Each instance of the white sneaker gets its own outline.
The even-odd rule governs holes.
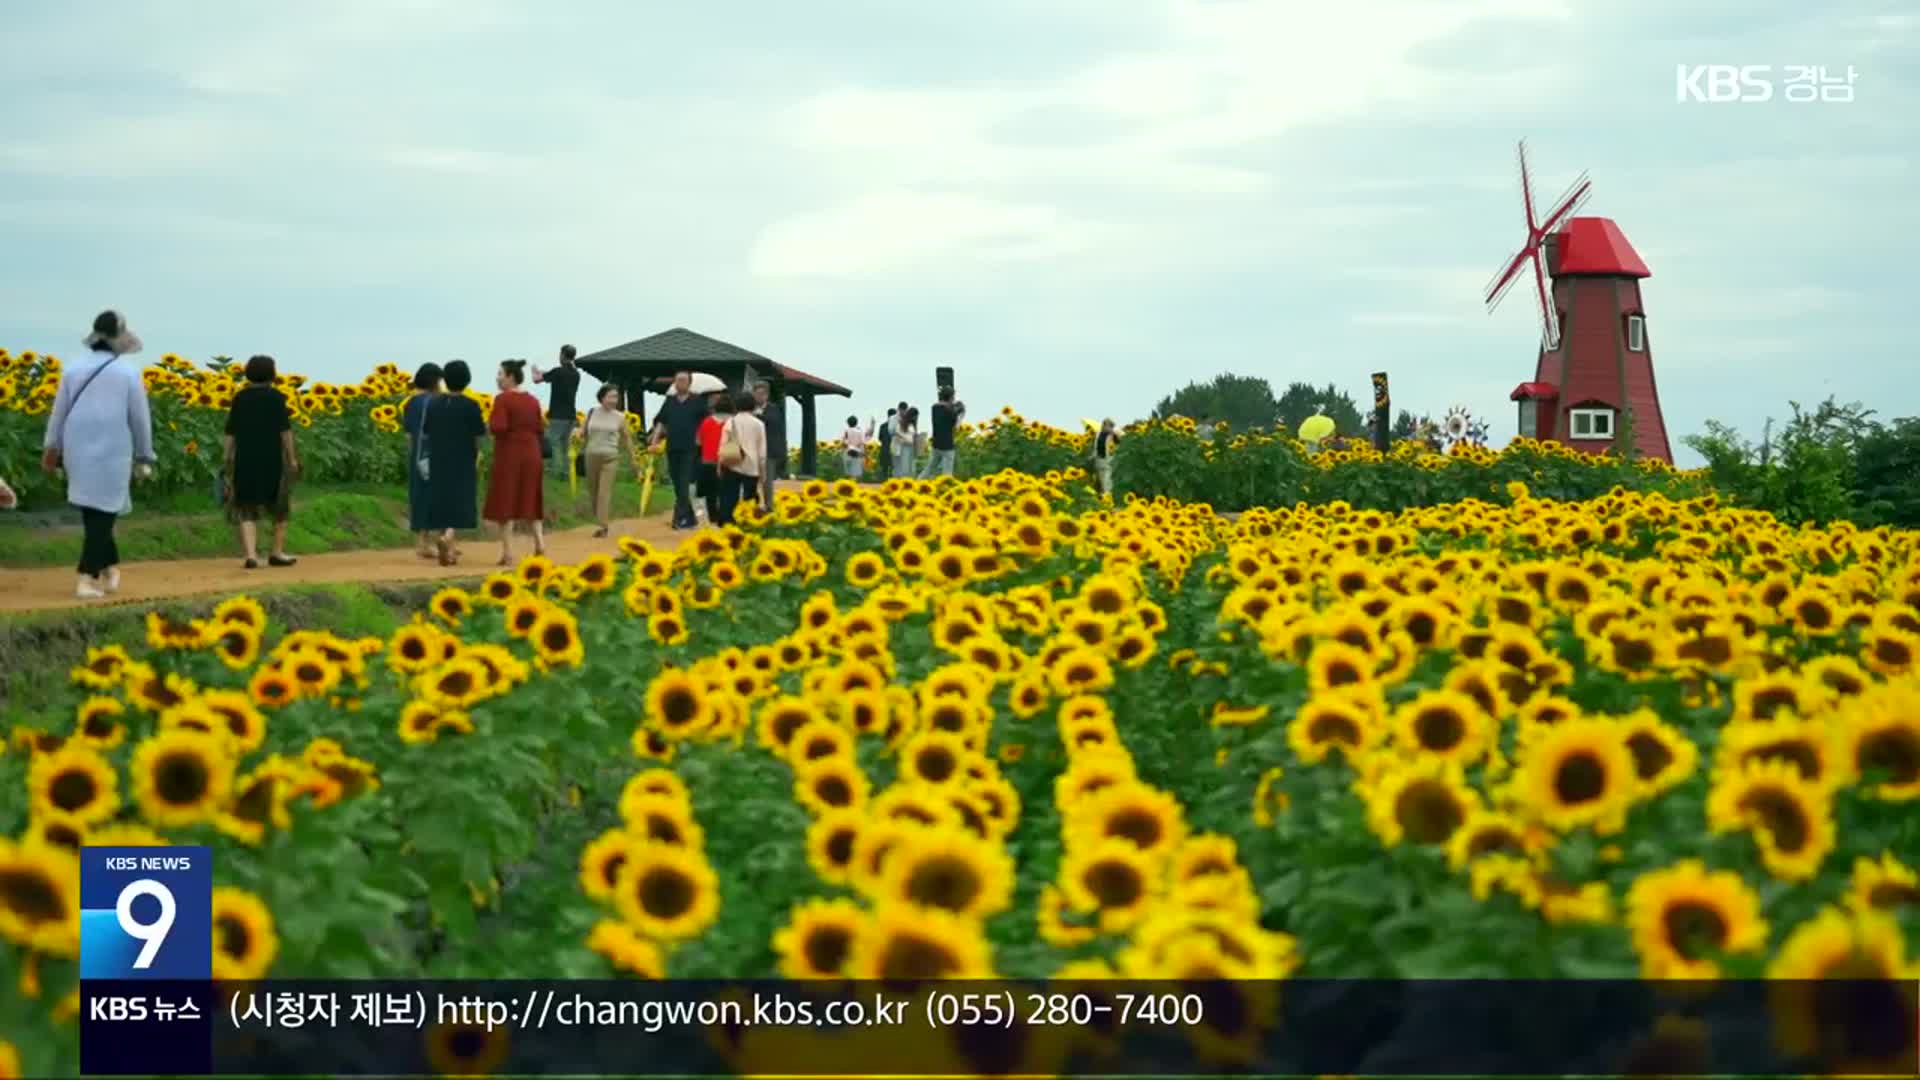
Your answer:
[[[92,579],[82,578],[77,585],[75,594],[77,598],[85,600],[101,599],[108,595]]]
[[[121,573],[117,566],[108,569],[102,581],[106,593],[117,593],[121,583]]]

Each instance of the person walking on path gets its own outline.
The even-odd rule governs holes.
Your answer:
[[[698,434],[700,423],[707,413],[706,400],[691,394],[691,372],[681,371],[674,374],[672,387],[656,416],[651,428],[650,446],[657,446],[664,441],[670,477],[675,497],[672,526],[675,530],[697,528],[691,488],[699,453]]]
[[[1103,423],[1094,440],[1092,454],[1093,470],[1097,488],[1101,494],[1110,496],[1112,492],[1112,454],[1119,440],[1114,421],[1109,417]]]
[[[897,478],[912,478],[917,436],[917,426],[915,422],[915,411],[908,406],[906,402],[900,402],[893,420],[893,432],[891,440],[892,462],[891,476]]]
[[[706,522],[717,525],[720,519],[719,506],[721,478],[717,462],[725,421],[733,415],[734,409],[731,397],[726,392],[710,395],[710,413],[701,420],[697,435],[700,459],[696,490],[702,501]]]
[[[274,386],[277,372],[273,357],[255,354],[245,365],[246,386],[234,395],[223,434],[223,463],[229,520],[238,525],[246,569],[259,568],[257,522],[265,517],[273,523],[272,547],[267,562],[274,567],[293,566],[296,560],[285,552],[291,505],[291,490],[300,469],[289,406],[283,393]]]
[[[771,383],[763,380],[756,384],[754,390],[755,415],[761,419],[766,432],[766,465],[760,476],[762,505],[770,510],[774,503],[775,480],[785,476],[787,461],[785,399],[772,400]]]
[[[498,566],[513,565],[512,536],[516,524],[526,524],[532,533],[536,554],[544,555],[544,486],[540,440],[546,426],[536,399],[522,388],[526,373],[526,362],[522,360],[502,361],[496,375],[497,390],[488,424],[495,446],[483,519],[498,526],[501,548]]]
[[[609,535],[618,463],[623,457],[631,461],[635,456],[635,446],[624,407],[622,390],[618,385],[609,383],[600,387],[596,405],[588,411],[583,426],[583,459],[588,495],[598,527],[594,535],[602,539]]]
[[[461,556],[455,543],[458,530],[470,530],[477,526],[478,454],[490,427],[477,402],[465,395],[471,383],[471,369],[463,360],[453,360],[443,368],[443,392],[430,400],[423,410],[423,457],[416,461],[416,469],[425,468],[429,497],[425,524],[435,535],[436,553],[441,566],[453,566]]]
[[[759,489],[760,478],[766,469],[768,452],[764,422],[754,413],[754,397],[750,394],[742,394],[735,400],[734,413],[724,424],[718,462],[721,472],[720,525],[732,524],[736,507],[744,500],[752,500]]]
[[[559,354],[559,367],[544,371],[537,365],[532,366],[533,382],[546,384],[549,388],[546,432],[552,451],[549,463],[554,473],[564,479],[572,461],[570,449],[577,413],[577,394],[581,374],[575,363],[576,351],[572,344],[562,345]]]
[[[920,479],[925,480],[936,474],[950,477],[954,475],[956,454],[955,434],[957,426],[965,414],[965,406],[955,400],[955,393],[952,387],[944,386],[939,388],[936,402],[931,409],[931,452],[919,475]]]
[[[880,481],[883,482],[892,475],[892,442],[896,416],[899,411],[895,408],[889,408],[878,429],[877,437],[879,449],[877,465]]]
[[[108,311],[97,316],[84,342],[91,354],[62,372],[44,439],[42,465],[50,473],[65,469],[69,502],[81,512],[84,536],[75,595],[81,599],[98,599],[120,587],[119,554],[113,533],[117,517],[131,511],[130,481],[150,477],[154,454],[150,405],[139,367],[118,362],[120,357],[138,353],[143,346],[120,313]]]
[[[864,472],[867,442],[874,434],[875,424],[870,418],[865,430],[860,428],[857,416],[847,417],[847,426],[842,438],[844,449],[845,473],[848,478],[858,481],[862,479]]]
[[[409,528],[417,535],[419,556],[430,559],[435,557],[432,533],[428,523],[430,492],[428,480],[416,463],[424,456],[424,418],[427,407],[438,395],[442,378],[441,365],[429,362],[420,366],[413,379],[414,394],[402,406],[401,421],[408,438],[408,463],[407,468],[409,519]]]

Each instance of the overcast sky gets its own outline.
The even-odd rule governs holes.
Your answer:
[[[1364,401],[1369,371],[1390,371],[1396,406],[1437,414],[1458,403],[1490,418],[1497,441],[1514,430],[1509,390],[1532,375],[1538,313],[1523,290],[1488,317],[1480,289],[1524,236],[1513,143],[1527,136],[1540,199],[1590,170],[1595,190],[1586,212],[1616,219],[1654,272],[1644,288],[1659,388],[1674,443],[1713,416],[1753,431],[1792,400],[1863,399],[1891,416],[1920,413],[1914,323],[1920,9],[1910,0],[1561,0],[1051,0],[727,2],[430,0],[6,3],[0,22],[0,345],[70,353],[100,307],[125,309],[153,354],[274,353],[286,369],[349,380],[379,361],[550,359],[562,341],[588,352],[682,325],[854,387],[821,420],[930,396],[935,365],[951,365],[976,416],[1006,403],[1052,422],[1142,415],[1169,389],[1222,371],[1341,385]],[[1676,65],[1684,63],[1820,66],[1857,75],[1852,103],[1676,103]]]

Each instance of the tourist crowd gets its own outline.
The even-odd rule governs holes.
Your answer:
[[[457,536],[486,520],[498,532],[500,566],[515,562],[515,533],[529,534],[534,554],[546,553],[546,476],[577,469],[600,537],[609,536],[619,464],[640,457],[621,386],[604,383],[583,418],[576,412],[580,376],[574,346],[566,345],[551,370],[516,359],[499,363],[490,413],[467,395],[474,373],[464,360],[425,364],[416,372],[399,420],[408,440],[408,514],[420,556],[450,567],[462,561]],[[66,476],[67,501],[80,512],[83,533],[76,596],[95,600],[117,591],[122,581],[115,523],[132,508],[131,484],[150,475],[155,462],[151,414],[140,368],[117,362],[143,348],[121,314],[100,313],[84,341],[89,353],[62,372],[43,441],[43,468]],[[747,390],[730,389],[705,375],[711,386],[696,394],[693,372],[681,371],[647,428],[647,448],[663,452],[674,501],[670,526],[677,531],[730,523],[744,502],[769,510],[788,457],[784,413],[764,380]],[[288,567],[298,560],[287,551],[293,492],[302,471],[292,405],[279,387],[274,358],[258,354],[247,361],[226,418],[215,497],[237,529],[245,568]],[[881,424],[849,416],[844,437],[846,475],[863,479],[868,443],[878,438],[880,478],[955,474],[956,432],[966,412],[950,386],[942,386],[922,431],[919,409],[901,401]],[[1111,423],[1096,440],[1095,473],[1104,491],[1110,486]],[[0,510],[18,505],[14,491],[0,477]],[[481,495],[481,452],[490,439],[493,451]],[[549,388],[545,409],[527,388],[531,382]],[[270,542],[263,560],[258,529],[270,524]]]

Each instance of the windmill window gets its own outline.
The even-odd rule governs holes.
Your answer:
[[[1607,408],[1577,408],[1569,411],[1569,429],[1571,437],[1577,439],[1604,439],[1611,438],[1615,435],[1614,410]]]
[[[1645,320],[1643,315],[1628,315],[1626,323],[1627,347],[1629,351],[1638,352],[1645,351]]]

